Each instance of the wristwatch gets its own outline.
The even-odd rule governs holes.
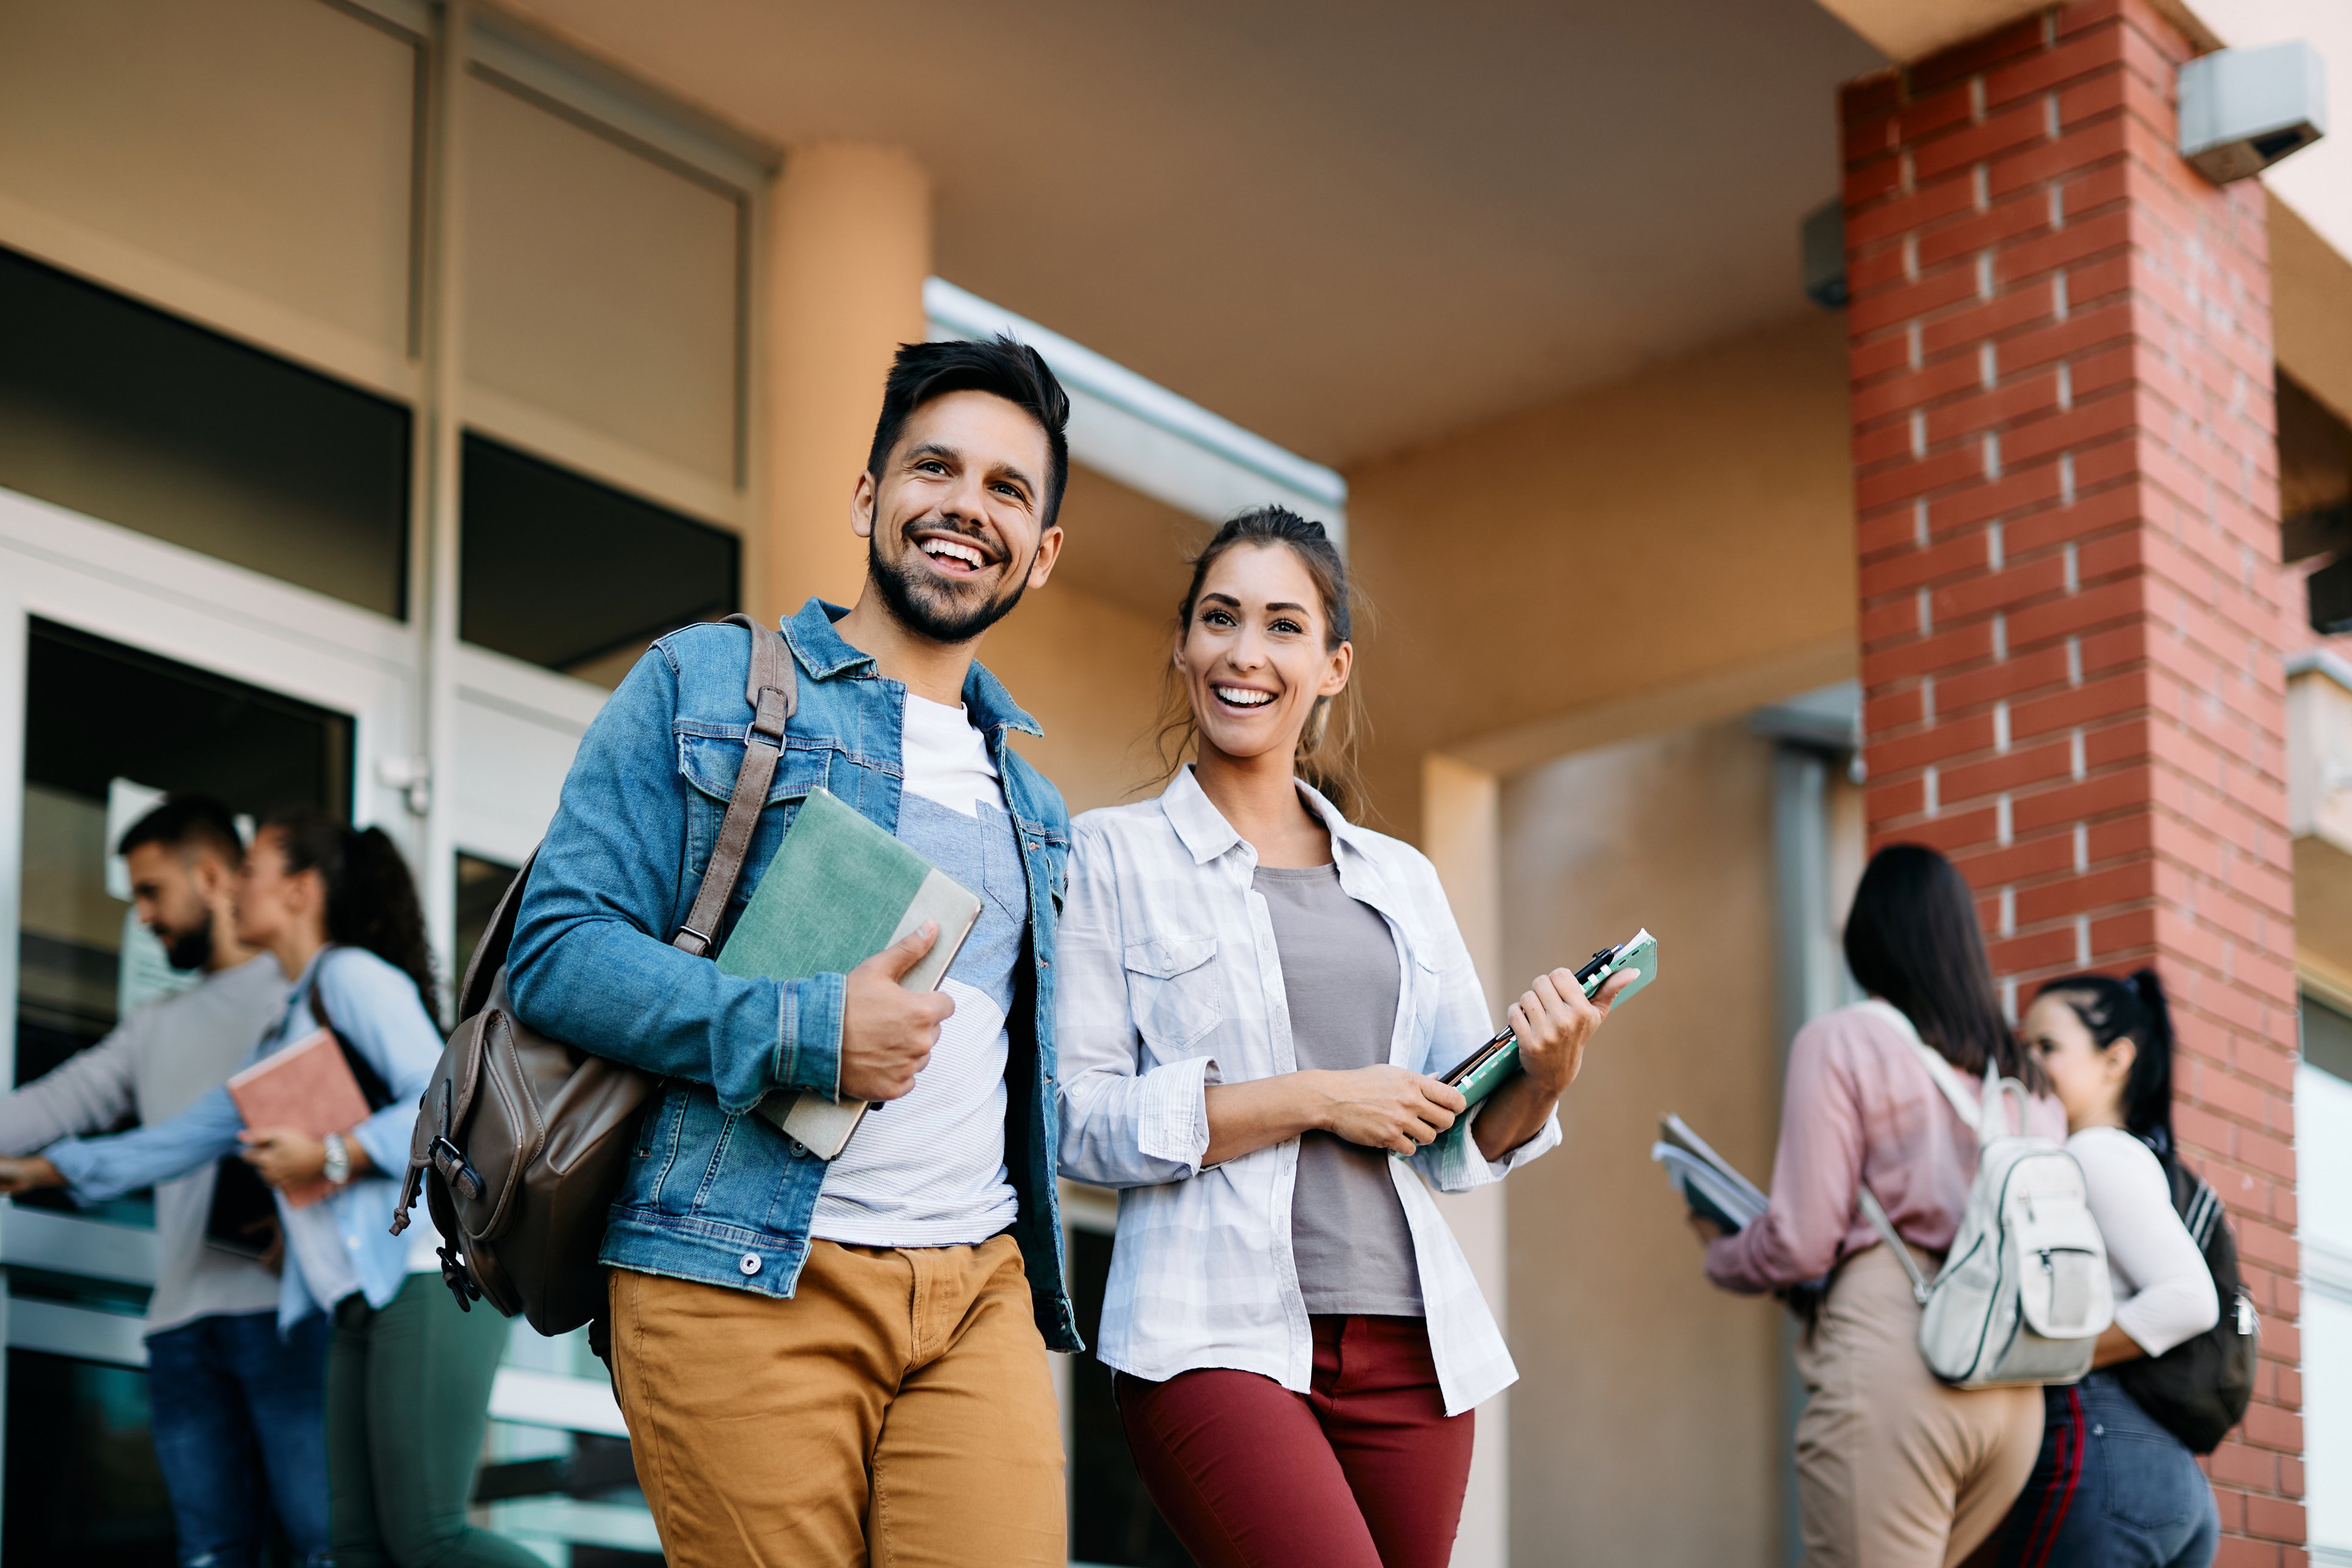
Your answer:
[[[352,1175],[350,1153],[344,1137],[340,1132],[328,1132],[324,1138],[324,1178],[332,1185],[341,1186],[348,1183]]]

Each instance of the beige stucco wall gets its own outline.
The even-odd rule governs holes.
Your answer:
[[[1812,658],[1787,690],[1839,678],[1850,658],[1855,607],[1845,331],[1841,316],[1811,310],[1770,329],[1350,472],[1350,551],[1375,612],[1358,665],[1375,726],[1368,777],[1381,825],[1408,834],[1418,822],[1421,755],[1545,723],[1584,708],[1682,686],[1727,669]]]
[[[1053,584],[1026,596],[1015,611],[989,634],[979,655],[1045,730],[1042,739],[1020,738],[1019,749],[1059,787],[1073,814],[1152,789],[1157,768],[1150,742],[1169,636],[1161,622],[1078,590]]]
[[[1675,1110],[1759,1183],[1768,1177],[1778,1098],[1778,1043],[1773,1039],[1769,746],[1736,720],[1668,731],[1567,758],[1507,781],[1502,791],[1504,966],[1515,982],[1645,924],[1660,937],[1660,979],[1609,1023],[1561,1109],[1565,1144],[1509,1182],[1509,1339],[1522,1378],[1510,1393],[1512,1561],[1764,1565],[1780,1561],[1780,1329],[1776,1307],[1709,1289],[1678,1202],[1646,1155],[1662,1112]]]

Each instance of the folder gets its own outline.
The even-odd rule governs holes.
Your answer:
[[[936,990],[982,912],[980,898],[830,793],[819,787],[808,795],[717,960],[724,973],[788,981],[850,970],[930,920],[938,922],[939,939],[900,983],[909,990]],[[758,1113],[821,1160],[837,1156],[869,1108],[864,1100],[835,1101],[814,1091],[771,1093],[757,1106]]]
[[[350,1131],[370,1115],[367,1100],[340,1044],[331,1031],[321,1028],[231,1076],[226,1086],[248,1130],[288,1126],[315,1137]],[[306,1207],[327,1196],[333,1187],[322,1177],[280,1190],[290,1206]]]

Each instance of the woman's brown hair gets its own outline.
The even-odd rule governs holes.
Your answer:
[[[1247,510],[1228,520],[1192,560],[1191,577],[1175,622],[1179,642],[1188,636],[1206,574],[1224,553],[1239,546],[1286,547],[1300,562],[1316,585],[1326,626],[1327,652],[1352,640],[1354,597],[1345,563],[1321,524],[1277,505]],[[1356,762],[1368,728],[1352,680],[1334,698],[1318,698],[1302,731],[1292,765],[1297,774],[1351,818],[1362,795]],[[1161,712],[1156,738],[1163,781],[1196,752],[1199,737],[1185,681],[1171,659],[1163,677]]]

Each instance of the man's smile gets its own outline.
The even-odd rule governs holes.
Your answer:
[[[910,532],[916,550],[940,575],[955,580],[968,580],[981,574],[994,563],[994,552],[980,539],[968,535],[931,531]]]

